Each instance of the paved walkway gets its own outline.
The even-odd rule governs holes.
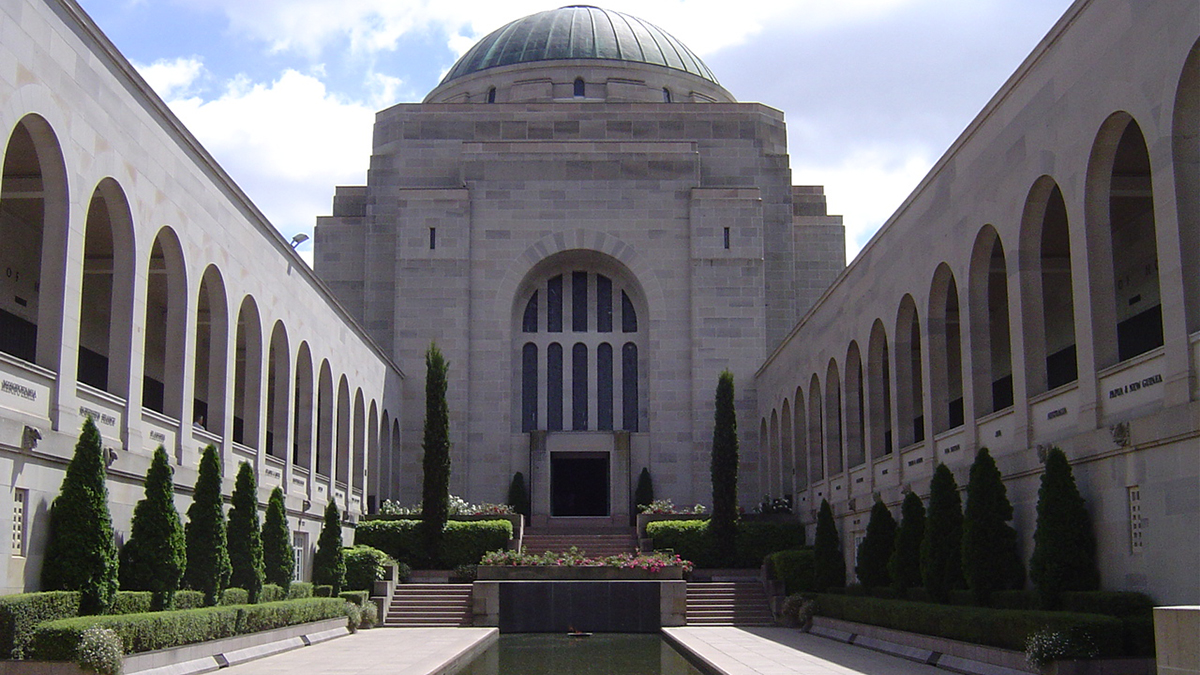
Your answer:
[[[889,655],[807,634],[789,628],[683,627],[662,629],[667,637],[717,672],[728,675],[945,675],[946,671]]]
[[[945,670],[785,628],[684,627],[663,629],[667,638],[722,675],[947,675]],[[223,669],[221,675],[294,675],[298,673],[328,675],[378,675],[383,672],[410,675],[443,675],[468,662],[499,637],[495,628],[377,628],[345,637]]]
[[[281,654],[222,669],[222,675],[376,675],[388,673],[408,675],[440,675],[468,661],[499,637],[496,628],[376,628]]]

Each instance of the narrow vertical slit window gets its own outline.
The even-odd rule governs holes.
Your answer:
[[[626,333],[635,333],[638,329],[638,322],[636,312],[632,302],[626,292],[622,290],[622,331]]]
[[[638,352],[637,345],[631,342],[624,345],[622,349],[622,387],[623,429],[630,432],[635,432],[639,431]]]
[[[551,431],[563,431],[563,349],[559,343],[552,343],[547,350],[547,429]]]
[[[537,333],[538,329],[538,290],[534,292],[527,304],[523,315],[522,326],[522,331],[526,333]]]
[[[1130,550],[1134,553],[1138,553],[1142,552],[1143,543],[1142,538],[1142,522],[1140,510],[1140,486],[1132,486],[1127,488],[1128,498],[1130,537]]]
[[[588,391],[588,351],[586,345],[577,342],[573,347],[572,354],[572,431],[588,431],[588,406],[589,402]]]
[[[27,508],[28,491],[18,487],[14,492],[12,519],[12,540],[11,555],[24,557],[26,553],[25,546],[25,515]]]
[[[576,332],[587,332],[588,328],[588,272],[572,272],[572,330]]]
[[[563,276],[559,275],[547,280],[547,310],[548,332],[559,333],[563,332]]]
[[[538,347],[532,343],[526,343],[523,348],[522,361],[522,432],[529,432],[537,429],[538,425]]]
[[[496,103],[496,88],[494,87],[490,87],[487,93],[487,103]]]
[[[436,250],[437,236],[436,227],[429,227],[429,250]]]
[[[601,275],[596,275],[597,331],[603,333],[613,332],[613,325],[612,284],[611,278]]]
[[[597,429],[610,432],[613,428],[613,361],[612,344],[602,343],[597,347]]]
[[[730,248],[731,236],[731,232],[730,227],[724,227],[723,232],[723,245],[724,249],[729,250]]]
[[[585,83],[583,78],[576,78],[574,82],[573,89],[573,96],[577,98],[583,98],[585,95]]]

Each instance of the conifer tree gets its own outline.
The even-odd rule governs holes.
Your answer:
[[[294,576],[294,561],[290,538],[283,493],[280,487],[275,487],[270,495],[262,531],[264,578],[267,583],[278,585],[286,591]]]
[[[1094,590],[1099,587],[1099,576],[1096,563],[1096,543],[1085,501],[1079,492],[1069,463],[1063,451],[1053,447],[1048,454],[1038,494],[1036,527],[1034,535],[1034,549],[1030,564],[1030,576],[1045,608],[1058,608],[1062,592]]]
[[[264,573],[263,548],[258,514],[257,489],[254,471],[249,462],[241,462],[231,498],[231,507],[228,517],[228,548],[231,567],[230,586],[244,589],[248,592],[249,602],[256,603],[263,584]]]
[[[840,540],[832,510],[827,500],[823,499],[818,514],[814,543],[814,588],[819,592],[824,592],[831,588],[843,588],[846,584],[845,560],[840,545]]]
[[[133,513],[130,538],[121,550],[120,578],[122,589],[151,592],[151,610],[158,611],[170,608],[181,581],[185,564],[184,530],[174,502],[173,470],[164,447],[160,445],[155,452],[144,482],[144,498],[137,503]]]
[[[422,524],[426,563],[434,563],[439,557],[443,532],[449,514],[449,484],[451,468],[449,441],[449,427],[448,406],[446,398],[447,380],[447,364],[436,344],[431,344],[426,353],[426,401],[423,442],[423,479]]]
[[[640,473],[635,487],[633,508],[630,518],[631,524],[636,525],[637,515],[641,513],[641,509],[654,501],[654,495],[652,478],[648,468],[644,467]]]
[[[865,535],[857,551],[857,564],[855,570],[859,581],[866,587],[879,587],[888,586],[891,580],[888,568],[888,563],[895,545],[897,525],[888,508],[881,500],[876,500],[872,508]]]
[[[186,560],[184,579],[187,587],[204,593],[205,605],[216,605],[223,589],[227,587],[231,571],[227,546],[225,518],[221,496],[221,462],[216,449],[212,444],[204,449],[201,459],[192,503],[187,512],[188,522],[185,528]]]
[[[895,546],[888,562],[888,571],[894,588],[900,591],[921,586],[920,553],[926,518],[925,509],[917,493],[909,491],[906,495],[901,508],[902,519],[896,533]]]
[[[962,563],[963,575],[977,605],[988,606],[993,590],[1020,589],[1024,584],[1024,569],[1018,550],[1017,532],[1007,523],[1013,518],[1013,509],[1008,499],[1002,478],[995,462],[986,448],[980,448],[970,470],[962,533]]]
[[[734,392],[734,375],[726,369],[720,374],[715,396],[715,409],[711,464],[712,501],[713,509],[708,531],[713,543],[717,558],[725,564],[731,564],[736,553],[737,521],[737,490],[739,450]]]
[[[921,574],[925,588],[936,601],[944,603],[949,601],[950,591],[962,587],[962,561],[961,544],[963,515],[957,484],[949,468],[944,464],[938,464],[931,481],[929,504],[924,535],[921,548]]]
[[[47,590],[77,590],[81,592],[80,614],[101,614],[107,612],[113,601],[118,585],[118,557],[108,505],[108,493],[106,485],[106,467],[100,434],[90,416],[84,420],[81,434],[61,485],[60,492],[51,505],[49,534],[42,571],[42,589]]]
[[[517,513],[523,515],[527,522],[530,517],[530,498],[526,485],[524,476],[522,472],[516,472],[511,480],[506,503]]]
[[[340,514],[337,505],[330,499],[324,513],[324,520],[313,561],[313,583],[319,585],[331,585],[335,596],[340,593],[345,582],[346,569],[343,552]]]

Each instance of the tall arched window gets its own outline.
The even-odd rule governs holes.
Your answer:
[[[84,384],[124,397],[128,395],[129,354],[131,350],[132,302],[134,284],[133,235],[130,211],[125,196],[115,181],[109,178],[102,180],[94,193],[87,213],[79,334],[79,346],[77,379]]]
[[[944,264],[938,267],[932,284],[929,317],[931,371],[933,402],[934,434],[962,426],[964,422],[964,406],[961,349],[960,306],[958,291],[954,276],[949,267]]]
[[[544,429],[551,431],[615,430],[640,431],[642,426],[640,346],[644,338],[639,326],[637,306],[641,295],[626,273],[608,261],[595,259],[564,265],[547,265],[541,274],[533,273],[514,311],[514,382],[514,412],[522,432]]]
[[[577,98],[581,98],[585,97],[585,81],[580,77],[575,79],[573,86],[573,96]]]

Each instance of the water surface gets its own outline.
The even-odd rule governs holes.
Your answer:
[[[703,675],[658,635],[604,634],[598,633],[590,637],[575,638],[554,634],[502,634],[498,641],[463,670],[458,675]]]

